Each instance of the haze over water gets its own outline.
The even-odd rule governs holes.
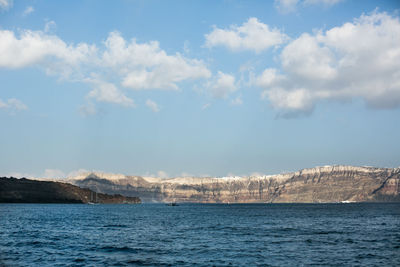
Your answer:
[[[0,265],[13,266],[87,266],[91,265],[102,266],[244,266],[269,265],[273,266],[292,265],[341,265],[364,266],[368,265],[383,266],[396,266],[400,261],[400,204],[352,203],[348,204],[184,204],[172,208],[163,204],[123,205],[92,205],[0,204]]]
[[[0,132],[0,176],[62,178],[90,171],[159,177],[197,176],[201,177],[284,173],[317,166],[338,165],[396,167],[400,166],[400,144],[398,136],[400,131],[400,0],[352,0],[184,1],[141,0],[133,1],[96,1],[0,0],[0,124],[5,130]]]

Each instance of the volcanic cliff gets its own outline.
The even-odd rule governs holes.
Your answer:
[[[206,178],[184,177],[165,179],[147,177],[100,173],[89,173],[68,179],[67,181],[84,188],[89,188],[98,192],[136,196],[147,202],[168,202],[172,201],[181,202],[228,203],[250,203],[254,202],[269,203],[275,202],[280,203],[316,203],[350,201],[361,202],[370,201],[385,202],[400,201],[400,168],[386,168],[339,166],[326,166],[302,170],[297,172],[277,175],[241,177],[210,177]]]

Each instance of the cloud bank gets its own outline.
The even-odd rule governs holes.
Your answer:
[[[0,68],[17,69],[32,66],[38,66],[44,69],[47,74],[58,76],[62,79],[89,84],[94,89],[86,96],[97,101],[113,103],[128,107],[134,106],[133,100],[126,96],[121,88],[136,90],[178,90],[180,82],[208,78],[212,75],[202,60],[186,58],[179,53],[169,55],[159,47],[159,43],[155,41],[144,43],[137,43],[135,39],[127,41],[117,32],[111,32],[102,46],[84,43],[68,44],[57,36],[45,33],[47,32],[24,30],[17,33],[7,30],[0,30]]]
[[[274,29],[255,18],[250,18],[240,26],[232,25],[227,29],[215,28],[205,36],[205,45],[210,48],[221,46],[236,52],[247,50],[259,54],[271,48],[276,56],[278,67],[267,67],[254,76],[250,84],[262,89],[262,98],[267,100],[280,115],[292,117],[303,114],[310,114],[318,103],[325,101],[349,101],[361,98],[370,108],[383,109],[400,107],[400,18],[376,11],[339,26],[310,33],[303,33],[292,39],[280,30]],[[8,30],[0,30],[0,68],[17,69],[34,66],[42,69],[49,75],[56,75],[61,79],[86,84],[91,88],[86,96],[88,103],[80,108],[81,113],[88,115],[96,113],[96,109],[92,102],[105,102],[130,108],[135,107],[135,102],[129,95],[130,91],[151,90],[179,90],[180,82],[206,80],[205,89],[212,98],[228,99],[232,105],[243,105],[242,98],[238,96],[234,99],[230,98],[239,88],[242,80],[237,81],[234,75],[219,71],[213,76],[203,60],[199,59],[189,58],[179,53],[169,54],[155,41],[140,43],[133,39],[127,40],[118,32],[111,32],[102,44],[67,43],[59,37],[44,31],[21,30],[16,32]],[[11,99],[0,102],[0,108],[19,110],[27,109],[25,105]],[[145,104],[155,112],[160,110],[158,104],[149,99]],[[332,5],[339,1],[305,1],[302,3]],[[6,1],[0,0],[3,7]]]
[[[256,85],[264,89],[262,96],[268,99],[273,107],[286,115],[304,113],[310,113],[318,102],[326,100],[342,100],[363,99],[369,107],[383,109],[395,108],[400,106],[400,23],[398,18],[392,17],[385,13],[375,12],[369,15],[364,15],[350,23],[314,34],[305,33],[290,42],[282,51],[280,55],[281,69],[267,68],[256,80]]]

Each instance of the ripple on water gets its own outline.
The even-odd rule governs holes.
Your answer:
[[[366,204],[342,205],[301,205],[270,205],[221,205],[183,204],[175,209],[161,204],[125,205],[98,205],[89,208],[85,205],[0,205],[0,214],[7,212],[7,217],[0,216],[0,265],[13,266],[35,265],[42,266],[178,266],[219,266],[344,265],[370,265],[393,266],[400,262],[400,204]]]
[[[100,251],[109,252],[116,252],[133,253],[137,253],[137,250],[126,246],[121,247],[113,246],[105,246],[100,248]]]

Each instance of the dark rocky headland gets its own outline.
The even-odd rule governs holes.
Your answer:
[[[21,178],[21,179],[1,177],[0,180],[0,203],[87,203],[92,202],[102,204],[111,204],[130,203],[128,204],[142,203],[139,197],[126,197],[119,194],[109,195],[111,194],[97,193],[89,189],[84,189],[74,185],[66,183],[47,181],[40,181]]]

